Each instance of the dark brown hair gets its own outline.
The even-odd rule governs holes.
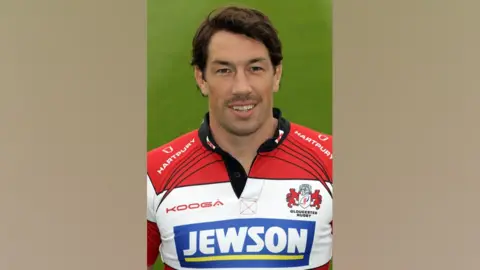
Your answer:
[[[242,34],[259,41],[263,43],[269,51],[269,55],[273,66],[275,67],[279,65],[283,59],[281,42],[278,36],[278,33],[266,15],[259,11],[251,8],[236,6],[229,6],[212,11],[200,25],[196,32],[192,42],[192,59],[190,64],[197,67],[204,73],[208,57],[208,49],[211,38],[215,33],[222,30],[238,34]]]

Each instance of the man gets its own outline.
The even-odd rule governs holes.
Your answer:
[[[148,225],[148,264],[149,270],[160,256],[167,269],[311,269],[328,270],[332,254],[332,137],[287,121],[278,108],[273,108],[273,94],[279,90],[282,73],[282,46],[275,30],[268,18],[258,10],[236,7],[228,7],[214,13],[201,24],[193,40],[193,57],[194,77],[202,95],[208,98],[209,109],[199,129],[186,134],[148,153],[147,177],[148,195],[147,215]]]

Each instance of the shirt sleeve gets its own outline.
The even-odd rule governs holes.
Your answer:
[[[329,176],[331,184],[333,184],[333,178],[334,180],[333,171],[333,157],[334,153],[333,148],[333,137],[329,135],[329,139],[325,142],[325,146],[328,150],[330,154],[329,153],[329,157],[327,159],[327,169]]]
[[[330,151],[330,155],[327,169],[329,174],[330,182],[328,184],[331,191],[333,194],[333,181],[334,177],[333,172],[333,138],[330,136],[327,146]],[[331,232],[333,235],[333,219],[330,223],[332,232]]]
[[[159,250],[161,242],[161,237],[159,229],[157,223],[155,212],[156,212],[155,205],[156,193],[154,188],[150,179],[147,174],[147,266],[151,266],[151,265],[155,264],[159,254]]]

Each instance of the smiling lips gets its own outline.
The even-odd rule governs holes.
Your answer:
[[[242,117],[242,118],[250,116],[251,113],[256,106],[256,104],[252,103],[234,103],[229,106],[229,108],[233,110],[237,116]]]
[[[252,104],[250,105],[242,105],[232,106],[231,108],[235,110],[235,111],[239,111],[243,112],[252,110],[252,109],[256,106]]]

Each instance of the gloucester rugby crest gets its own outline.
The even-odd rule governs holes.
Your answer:
[[[297,191],[295,188],[290,188],[289,192],[286,196],[286,200],[288,207],[292,209],[291,212],[297,214],[297,216],[309,217],[313,215],[319,214],[315,210],[319,210],[322,202],[322,197],[320,194],[320,190],[313,191],[311,185],[307,184],[301,184]],[[298,207],[305,210],[293,210],[294,207]]]

